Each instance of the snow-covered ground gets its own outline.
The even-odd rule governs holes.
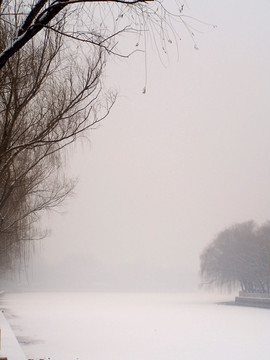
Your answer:
[[[23,293],[19,294],[6,294],[2,300],[2,305],[9,321],[20,341],[27,358],[36,359],[67,360],[221,360],[240,360],[269,359],[270,351],[269,331],[270,327],[270,310],[266,309],[240,307],[216,304],[216,301],[233,300],[233,296],[217,296],[181,294],[152,294],[62,293]]]
[[[8,360],[26,360],[26,359],[25,355],[14,334],[14,333],[10,327],[10,326],[2,312],[0,312],[0,327],[1,331],[0,350],[0,354],[1,358],[8,358]]]

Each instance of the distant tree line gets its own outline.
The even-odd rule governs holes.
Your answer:
[[[219,233],[209,246],[202,252],[200,259],[200,269],[203,285],[229,289],[238,288],[245,292],[251,292],[270,293],[270,221],[262,226],[258,226],[252,221],[232,226]]]

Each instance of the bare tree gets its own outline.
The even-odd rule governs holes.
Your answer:
[[[174,0],[175,15],[158,0],[28,0],[0,0],[0,257],[5,259],[1,263],[12,264],[12,260],[25,252],[27,240],[35,239],[37,235],[35,224],[43,211],[59,205],[72,190],[73,182],[66,179],[62,171],[63,159],[63,149],[75,141],[77,137],[96,125],[107,116],[115,100],[115,94],[103,91],[102,75],[108,54],[127,56],[131,53],[122,54],[117,47],[117,39],[123,32],[131,32],[137,34],[137,41],[133,48],[138,49],[140,39],[152,35],[153,42],[159,50],[166,52],[166,46],[179,36],[174,31],[173,21],[180,21],[185,25],[182,17],[183,5],[180,0]],[[78,47],[81,51],[78,58]]]
[[[171,2],[171,8],[166,8],[162,1],[156,0],[53,0],[40,0],[25,2],[18,0],[0,0],[0,17],[5,21],[10,23],[14,26],[13,35],[5,47],[1,49],[0,58],[0,69],[5,65],[8,60],[18,51],[24,47],[30,40],[36,37],[46,29],[55,32],[59,32],[69,38],[85,43],[104,48],[109,53],[114,53],[115,44],[110,41],[122,32],[131,31],[145,35],[146,33],[157,34],[161,49],[165,50],[167,44],[172,42],[172,38],[181,38],[174,30],[173,22],[176,21],[182,22],[192,36],[194,34],[186,24],[182,15],[184,7],[183,2],[179,0],[174,0],[174,6],[172,6],[173,2]],[[59,20],[63,26],[59,30]],[[77,16],[73,16],[77,11]]]
[[[67,51],[63,51],[63,36],[60,31],[63,24],[58,24],[59,32],[52,32],[45,30],[42,41],[31,40],[8,61],[0,73],[1,86],[0,91],[0,250],[1,264],[6,267],[20,254],[25,254],[25,247],[30,243],[25,240],[32,240],[40,237],[34,225],[43,211],[53,208],[60,204],[72,190],[74,182],[66,180],[62,170],[63,162],[61,150],[73,142],[81,134],[98,123],[107,116],[115,99],[115,95],[111,93],[103,94],[101,76],[105,64],[106,56],[103,48],[97,48],[87,60],[87,66],[83,70],[75,59]],[[2,34],[8,35],[7,28],[11,25],[1,22],[0,27]],[[8,37],[3,36],[0,40],[1,48]],[[63,53],[67,56],[63,59]]]

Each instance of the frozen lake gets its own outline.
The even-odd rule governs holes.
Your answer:
[[[27,358],[36,359],[67,360],[235,360],[269,359],[270,349],[269,333],[270,327],[270,310],[264,309],[240,307],[216,304],[216,301],[232,300],[233,296],[217,296],[182,294],[146,294],[70,293],[22,293],[18,294],[6,294],[1,301],[8,319],[20,341]]]

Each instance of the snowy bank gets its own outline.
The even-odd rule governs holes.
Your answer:
[[[240,291],[238,296],[235,297],[235,304],[238,305],[256,307],[266,308],[270,308],[270,294],[258,293],[247,293]]]
[[[26,360],[26,357],[21,348],[19,344],[17,339],[14,334],[2,311],[0,311],[0,318],[1,338],[1,342],[0,357],[5,357],[9,360]]]

